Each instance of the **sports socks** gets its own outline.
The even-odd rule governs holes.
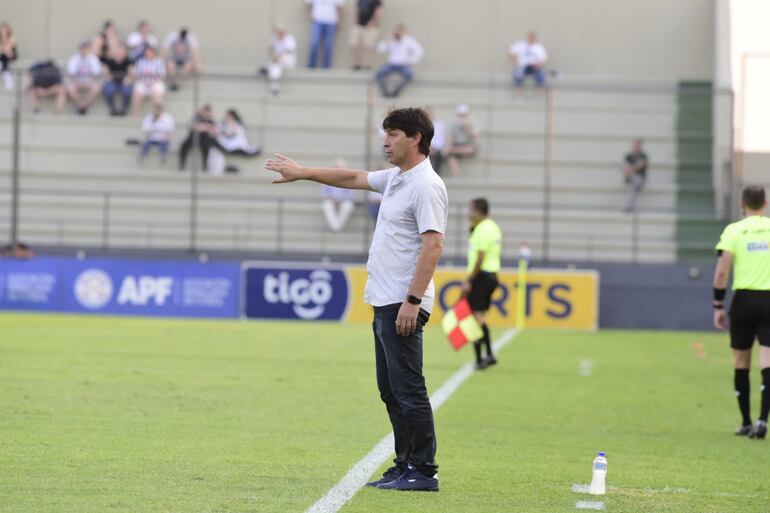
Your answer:
[[[486,323],[481,326],[483,333],[482,341],[486,349],[487,358],[493,358],[491,345],[490,334],[487,324]]]
[[[750,406],[750,392],[749,369],[735,369],[734,380],[735,391],[739,407],[742,417],[742,425],[751,425]],[[765,371],[770,369],[763,369],[763,377],[770,383],[770,379],[765,378],[764,377],[766,375],[770,377],[770,372],[765,374]],[[763,391],[763,407],[764,405],[764,393]]]
[[[761,410],[759,420],[766,422],[768,421],[768,414],[770,411],[770,367],[761,369],[762,378],[761,401]]]
[[[482,359],[481,354],[481,350],[483,341],[483,337],[482,339],[478,340],[473,343],[477,363],[481,363]]]

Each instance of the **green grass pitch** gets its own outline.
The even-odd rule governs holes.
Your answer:
[[[372,338],[368,327],[321,323],[220,322],[3,314],[0,318],[0,509],[3,513],[210,512],[303,512],[333,485],[390,430],[375,384]],[[602,498],[607,512],[760,512],[770,510],[770,485],[767,478],[770,443],[738,439],[731,434],[739,421],[732,389],[731,358],[725,334],[603,331],[596,333],[530,331],[517,336],[500,354],[500,365],[472,376],[436,414],[441,493],[429,494],[361,490],[341,511],[348,513],[574,512],[576,501],[597,499],[569,491],[573,483],[589,483],[592,459],[599,449],[609,453],[608,494]],[[471,357],[468,349],[454,354],[437,328],[426,331],[425,368],[430,390],[434,390]],[[758,371],[752,374],[752,408],[756,416],[759,399]],[[592,361],[591,376],[580,375],[582,360]],[[693,341],[704,344],[705,358],[692,349]]]

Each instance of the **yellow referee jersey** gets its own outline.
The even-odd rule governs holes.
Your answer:
[[[491,218],[486,218],[480,222],[474,227],[469,240],[468,251],[468,273],[472,272],[476,264],[479,250],[484,252],[484,258],[480,266],[481,271],[492,273],[500,272],[501,264],[502,240],[502,233],[500,227]]]
[[[731,252],[734,256],[733,290],[770,290],[770,218],[756,215],[747,217],[740,221],[728,225],[723,232],[715,249]]]

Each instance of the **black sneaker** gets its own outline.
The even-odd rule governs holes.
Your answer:
[[[488,367],[497,364],[497,361],[495,357],[490,355],[485,360],[486,366]]]
[[[403,472],[400,466],[394,466],[389,468],[383,473],[382,478],[372,482],[366,484],[367,487],[377,487],[381,484],[388,483],[397,479]]]
[[[487,361],[485,360],[481,360],[483,361],[477,361],[475,365],[476,370],[485,370],[488,365]]]
[[[756,439],[765,439],[767,432],[767,423],[760,420],[756,424],[749,434],[747,438]]]
[[[376,486],[379,489],[383,489],[405,491],[430,491],[439,492],[439,484],[437,474],[431,477],[427,477],[421,473],[413,466],[409,465],[406,471],[400,475],[397,479]]]
[[[747,424],[749,425],[743,425],[738,428],[733,433],[737,436],[749,436],[752,430],[752,428],[751,424]]]

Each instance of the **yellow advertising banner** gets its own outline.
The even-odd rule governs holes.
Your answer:
[[[532,269],[528,274],[525,294],[526,314],[525,324],[527,328],[557,328],[587,330],[596,330],[598,325],[599,289],[599,276],[596,271],[576,270]],[[504,268],[498,275],[500,284],[492,297],[492,305],[488,314],[489,326],[516,327],[516,291],[518,287],[517,270]],[[436,299],[430,323],[438,326],[445,311],[460,298],[462,284],[467,275],[464,269],[454,268],[440,268],[435,275]],[[349,267],[345,269],[348,278],[350,303],[346,321],[352,323],[372,323],[372,307],[363,303],[363,295],[366,278],[366,269],[362,267]]]

